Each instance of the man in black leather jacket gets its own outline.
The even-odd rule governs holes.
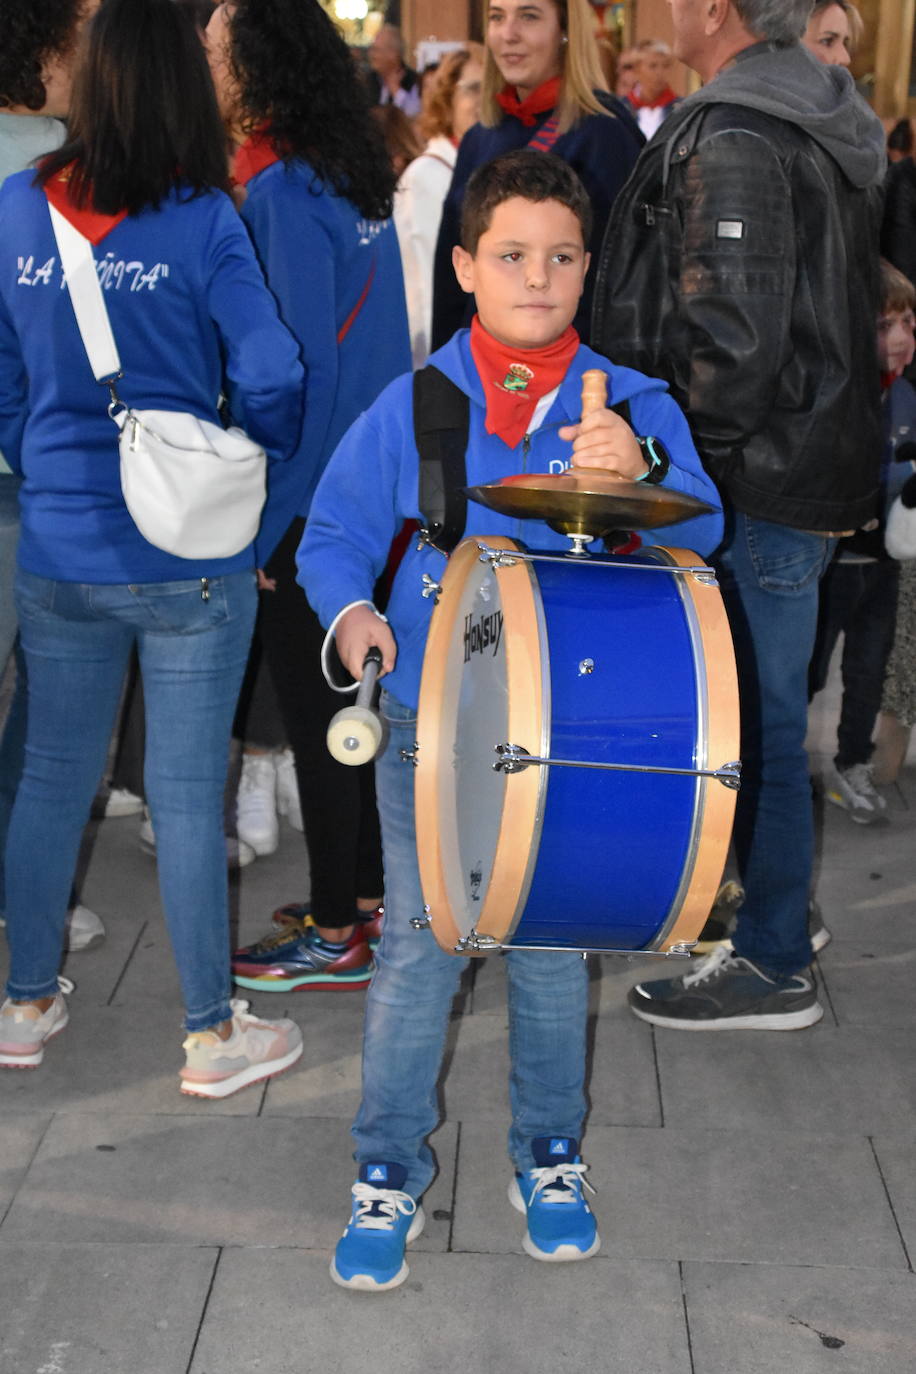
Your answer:
[[[807,912],[813,857],[813,819],[806,757],[807,671],[815,632],[819,579],[833,555],[836,533],[859,526],[875,513],[881,444],[875,330],[878,308],[878,238],[884,157],[884,132],[843,68],[820,65],[799,45],[811,0],[671,0],[676,54],[707,82],[657,131],[616,203],[606,236],[596,282],[592,345],[621,363],[664,378],[687,413],[703,462],[720,487],[726,511],[726,538],[715,559],[736,647],[741,697],[743,775],[734,840],[746,897],[733,938],[681,978],[639,985],[629,997],[635,1014],[657,1025],[694,1029],[794,1029],[813,1024],[823,1015],[811,976]]]

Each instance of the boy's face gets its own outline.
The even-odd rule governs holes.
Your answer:
[[[879,316],[877,333],[879,364],[883,372],[899,376],[913,360],[916,343],[914,339],[914,330],[916,319],[912,310],[901,311],[888,311]]]
[[[481,323],[494,337],[510,347],[534,350],[558,339],[575,316],[590,258],[585,252],[580,221],[570,209],[557,201],[532,202],[515,196],[497,206],[473,256],[460,246],[453,249],[453,262],[458,280],[464,291],[475,294]]]

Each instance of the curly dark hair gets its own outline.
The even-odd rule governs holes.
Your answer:
[[[42,78],[43,65],[52,55],[66,55],[73,44],[84,0],[16,0],[4,6],[0,52],[0,108],[22,106],[35,112],[45,105],[46,93]]]
[[[345,42],[318,0],[240,0],[228,11],[231,66],[240,91],[243,127],[253,129],[266,125],[285,158],[300,157],[312,167],[318,178],[353,203],[367,219],[390,218],[396,181],[379,130],[371,118],[369,100]]]

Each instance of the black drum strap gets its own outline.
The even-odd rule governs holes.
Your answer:
[[[419,506],[430,542],[449,556],[464,535],[467,521],[466,472],[466,454],[469,431],[469,399],[462,390],[433,364],[416,371],[413,380],[413,403],[415,440],[419,456]],[[627,423],[631,424],[630,403],[625,399],[610,407]]]
[[[469,398],[435,366],[429,365],[414,373],[413,386],[414,430],[419,459],[419,506],[430,542],[449,555],[463,537],[467,521],[466,472],[466,453],[469,430]]]

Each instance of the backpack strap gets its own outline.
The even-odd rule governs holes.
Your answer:
[[[466,473],[466,454],[469,430],[469,398],[435,366],[428,365],[414,373],[413,385],[414,434],[419,457],[419,505],[427,538],[439,549],[449,556],[464,534],[467,520]]]

